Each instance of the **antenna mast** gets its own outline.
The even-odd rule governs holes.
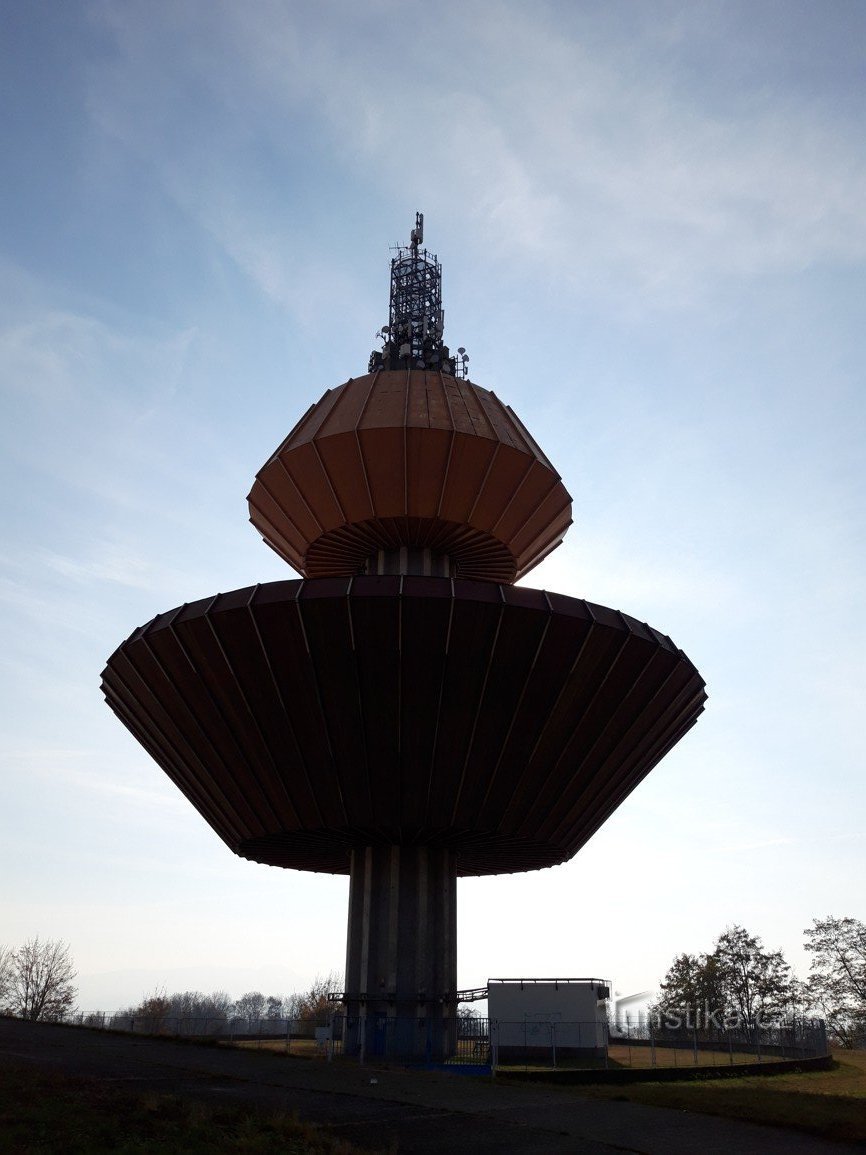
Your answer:
[[[436,255],[421,247],[424,235],[424,216],[416,211],[415,226],[411,231],[409,245],[396,247],[391,263],[389,323],[376,334],[383,342],[382,351],[376,350],[370,355],[369,372],[379,369],[422,369],[437,370],[450,375],[466,376],[468,359],[463,348],[455,357],[443,342],[444,326],[444,311],[441,298],[441,266]]]

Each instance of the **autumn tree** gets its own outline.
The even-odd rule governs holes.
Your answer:
[[[62,1020],[74,1007],[77,991],[74,982],[77,973],[74,966],[68,944],[60,940],[42,940],[37,936],[26,941],[18,950],[9,952],[6,967],[6,993],[3,1001],[11,1013],[30,1020]]]
[[[309,1021],[320,1021],[326,1019],[334,1008],[334,1002],[328,997],[343,990],[342,976],[332,971],[326,976],[316,976],[307,992],[292,997],[293,1008],[291,1017]]]
[[[851,1048],[866,1036],[866,924],[852,918],[813,919],[813,926],[805,930],[805,949],[811,952],[811,966],[807,990],[810,1007],[818,1011],[826,1021],[830,1032],[842,1047]]]

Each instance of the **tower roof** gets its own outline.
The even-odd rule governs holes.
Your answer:
[[[451,557],[459,576],[510,582],[522,576],[559,544],[571,521],[571,499],[558,474],[513,412],[488,390],[444,372],[378,370],[327,392],[305,415],[258,474],[249,497],[250,519],[274,550],[305,577],[348,576],[362,571],[365,560],[378,550],[414,545]]]

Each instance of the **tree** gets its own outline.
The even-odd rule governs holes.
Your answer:
[[[322,1021],[328,1018],[334,1007],[334,1002],[328,996],[341,992],[343,988],[342,977],[336,972],[331,972],[326,977],[316,976],[307,992],[298,996],[293,996],[294,1008],[292,1017],[299,1019],[311,1021]]]
[[[751,935],[742,927],[734,926],[727,929],[717,940],[714,952],[729,1015],[736,1016],[741,1024],[751,1029],[773,1020],[777,1021],[785,1017],[790,1010],[794,988],[790,967],[784,959],[781,951],[770,952],[765,950],[759,937]]]
[[[725,1006],[725,998],[720,976],[718,960],[715,954],[694,955],[683,953],[675,958],[660,986],[660,997],[650,1009],[653,1016],[669,1029],[705,1029],[714,1025],[721,1029]]]
[[[0,1013],[11,1013],[11,1008],[8,1001],[10,996],[12,965],[13,951],[0,943]]]
[[[766,951],[759,937],[751,935],[741,926],[727,928],[718,938],[711,953],[698,955],[682,954],[676,957],[660,987],[659,999],[652,1009],[663,1025],[670,1029],[690,1028],[719,1030],[736,1025],[752,1030],[764,1023],[782,1018],[790,1009],[798,987],[781,952]]]
[[[175,993],[170,996],[170,1014],[180,1019],[225,1020],[233,1007],[233,1001],[226,991],[215,991],[208,995],[200,991],[194,990]]]
[[[266,1017],[270,1020],[280,1020],[283,1016],[283,999],[279,996],[269,995],[266,1001]]]
[[[166,992],[165,987],[156,987],[152,993],[145,995],[139,1003],[117,1010],[114,1016],[115,1020],[128,1020],[124,1029],[134,1029],[134,1025],[141,1031],[154,1034],[162,1032],[167,1026],[168,1020],[172,1013],[172,998]]]
[[[805,930],[805,949],[812,953],[810,973],[807,989],[809,1004],[823,1015],[834,1038],[844,1048],[853,1048],[866,1034],[866,924],[852,918],[828,918],[814,919],[812,927]]]
[[[233,1009],[234,1016],[250,1021],[264,1018],[265,997],[260,991],[252,991],[245,994],[235,1002]]]
[[[27,940],[19,950],[12,952],[8,967],[8,987],[5,1001],[12,1013],[30,1020],[62,1020],[74,1007],[77,991],[74,982],[76,973],[68,945],[61,940],[42,940],[37,936]]]

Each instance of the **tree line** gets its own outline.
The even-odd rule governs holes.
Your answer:
[[[148,1020],[152,1023],[161,1023],[171,1020],[202,1020],[230,1024],[233,1020],[248,1023],[283,1020],[314,1022],[326,1020],[334,1005],[329,996],[342,991],[342,977],[332,972],[326,976],[315,978],[308,990],[287,995],[266,995],[259,991],[247,992],[235,1000],[226,991],[216,991],[208,994],[198,991],[167,993],[163,987],[144,997],[139,1003],[115,1011],[113,1019]],[[96,1023],[104,1018],[102,1011],[87,1017]]]
[[[809,1015],[824,1019],[833,1043],[846,1048],[866,1045],[866,924],[855,919],[828,917],[815,920],[804,932],[806,949],[811,954],[810,973],[805,982],[796,978],[781,951],[768,950],[760,938],[740,926],[731,926],[718,936],[711,951],[700,954],[682,953],[675,958],[660,986],[659,997],[649,1010],[655,1022],[670,1030],[721,1031],[736,1028],[751,1032],[763,1026]]]
[[[736,1026],[752,1031],[764,1024],[810,1015],[824,1019],[833,1043],[848,1048],[866,1045],[866,925],[857,919],[827,916],[805,930],[805,948],[811,955],[810,975],[804,982],[796,978],[781,952],[766,949],[760,938],[740,926],[729,927],[719,936],[710,952],[677,954],[665,977],[650,1012],[671,1029],[724,1030]],[[251,991],[234,1000],[223,990],[207,995],[195,990],[168,994],[162,988],[116,1013],[115,1018],[250,1020],[286,1019],[312,1021],[325,1019],[334,1005],[329,997],[342,989],[342,977],[333,972],[323,978],[317,977],[307,991],[284,996]],[[61,940],[43,940],[36,935],[16,950],[0,945],[0,1013],[34,1020],[61,1021],[73,1015],[77,996],[76,973],[69,946]],[[104,1021],[104,1014],[88,1016],[94,1023]]]

